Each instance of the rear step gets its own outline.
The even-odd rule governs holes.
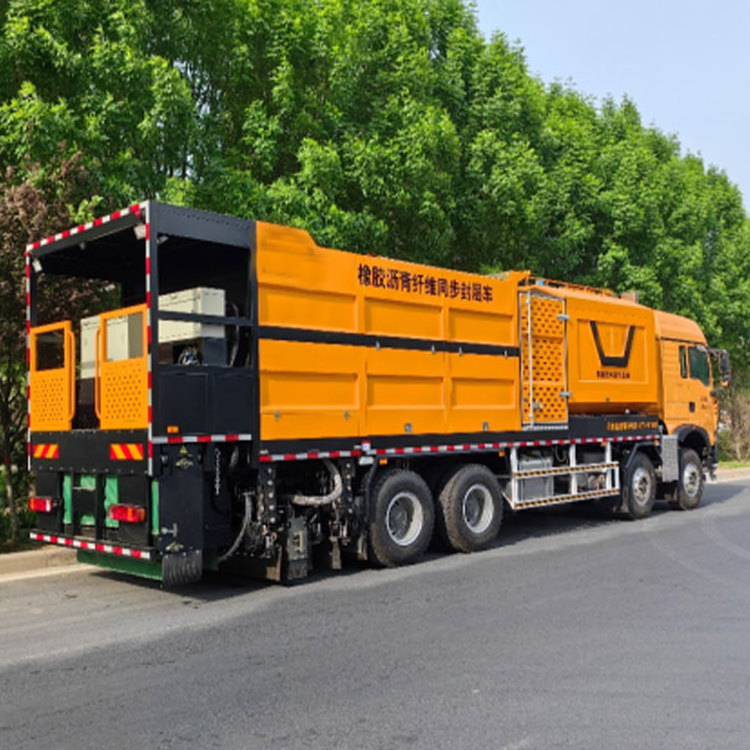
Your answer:
[[[155,548],[134,548],[103,542],[86,540],[81,538],[30,531],[30,539],[71,548],[78,550],[78,561],[115,571],[161,581],[164,587],[173,587],[201,581],[203,569],[203,554],[201,550],[184,551],[159,555]]]
[[[99,566],[116,571],[123,572],[157,580],[162,580],[162,562],[157,559],[157,551],[153,548],[136,548],[123,546],[106,542],[90,541],[81,538],[55,534],[44,533],[32,530],[28,535],[31,540],[53,544],[78,550],[78,561]]]

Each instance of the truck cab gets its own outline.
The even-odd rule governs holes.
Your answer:
[[[715,367],[704,334],[696,323],[689,319],[665,312],[654,311],[661,373],[660,414],[667,434],[677,436],[681,444],[695,450],[706,462],[710,469],[715,463],[714,449],[718,424],[718,405],[716,387],[727,379],[727,373],[716,372],[721,368]]]

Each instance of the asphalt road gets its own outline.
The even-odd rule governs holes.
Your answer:
[[[83,570],[33,579],[0,581],[0,748],[272,748],[277,749],[510,748],[748,748],[750,744],[750,488],[740,483],[708,486],[702,508],[686,514],[659,508],[649,520],[633,522],[593,519],[575,511],[526,512],[508,520],[494,549],[472,556],[431,556],[422,564],[399,570],[350,569],[340,574],[319,575],[290,588],[216,578],[176,593],[118,575]]]

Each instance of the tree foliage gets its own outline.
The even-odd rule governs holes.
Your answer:
[[[90,183],[91,203],[73,202],[74,210],[101,211],[151,196],[218,211],[297,225],[309,229],[319,242],[361,252],[378,253],[472,270],[527,268],[538,274],[623,290],[638,289],[644,302],[696,318],[714,344],[729,347],[740,370],[749,371],[745,343],[750,335],[750,230],[740,194],[722,172],[681,151],[677,138],[643,125],[633,101],[595,103],[568,85],[544,83],[529,74],[523,52],[500,33],[485,41],[477,29],[472,4],[463,0],[21,0],[0,3],[0,161],[7,191],[33,181],[57,212],[66,177],[59,170],[62,161],[78,153]],[[19,254],[36,225],[19,229],[2,251]],[[3,311],[3,324],[16,331],[22,323],[17,309]]]

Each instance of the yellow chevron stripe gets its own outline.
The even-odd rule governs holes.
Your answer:
[[[122,460],[127,458],[123,448],[122,444],[111,444],[111,447],[117,459]]]

